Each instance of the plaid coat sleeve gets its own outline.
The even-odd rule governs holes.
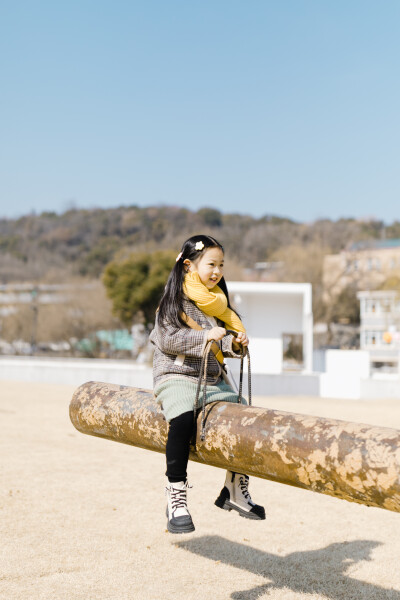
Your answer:
[[[150,334],[150,339],[154,346],[153,372],[154,388],[165,379],[172,376],[183,375],[197,381],[200,374],[201,360],[207,341],[207,330],[211,328],[211,325],[205,316],[192,302],[184,300],[184,310],[186,314],[194,319],[200,326],[202,330],[195,330],[185,327],[177,328],[165,323],[161,325],[156,317],[154,330]],[[214,355],[210,352],[208,364],[207,379],[207,384],[215,384],[221,380],[221,368]],[[177,355],[184,355],[184,363],[176,361]]]
[[[207,341],[207,330],[199,330],[199,331],[184,327],[178,328],[170,324],[166,324],[160,325],[157,318],[155,328],[150,336],[152,340],[162,352],[172,355],[177,355],[182,354],[186,356],[201,358],[203,354]]]
[[[200,374],[201,360],[207,341],[208,330],[212,328],[212,325],[204,313],[197,308],[193,302],[185,299],[183,308],[185,313],[196,321],[202,330],[195,330],[183,326],[179,328],[167,323],[160,324],[156,316],[155,326],[149,338],[155,347],[154,351],[153,370],[154,388],[166,378],[178,375],[185,375],[196,382]],[[222,369],[214,354],[210,352],[208,361],[207,384],[214,384],[221,381]],[[233,336],[229,334],[218,343],[225,357],[239,358],[240,354],[234,351],[232,347]],[[177,362],[177,355],[184,355],[184,362]],[[216,320],[221,327],[225,326],[223,322]]]
[[[181,354],[189,357],[198,358],[202,357],[207,341],[207,332],[212,326],[205,315],[191,302],[187,300],[184,303],[184,309],[185,313],[196,321],[202,328],[202,330],[196,330],[185,327],[177,328],[177,327],[167,323],[160,324],[156,316],[155,326],[150,337],[151,341],[158,347],[161,352],[171,355],[177,355]],[[231,334],[227,334],[218,344],[221,348],[223,355],[230,358],[240,358],[240,353],[233,350],[232,343],[234,338]],[[217,319],[218,325],[222,327],[227,326],[223,322]]]

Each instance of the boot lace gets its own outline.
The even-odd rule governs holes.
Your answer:
[[[186,482],[184,489],[175,488],[171,483],[169,490],[171,501],[171,509],[173,513],[179,508],[187,509],[187,489],[192,487]]]
[[[239,487],[243,496],[248,502],[252,502],[252,500],[250,494],[248,490],[249,477],[245,475],[241,475],[240,477],[239,475]]]

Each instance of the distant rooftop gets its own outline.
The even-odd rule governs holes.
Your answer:
[[[353,243],[350,247],[350,251],[364,250],[373,249],[388,249],[398,247],[400,247],[400,238],[395,238],[391,239],[371,240],[366,240]]]
[[[368,291],[361,291],[357,292],[357,298],[377,299],[384,298],[382,299],[389,298],[395,298],[398,296],[399,292],[396,290],[372,290]]]

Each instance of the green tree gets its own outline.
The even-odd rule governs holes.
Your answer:
[[[175,253],[168,251],[158,251],[153,253],[133,253],[128,258],[121,262],[115,260],[107,265],[103,274],[103,282],[105,286],[107,295],[111,299],[113,307],[113,314],[119,318],[124,324],[129,325],[141,319],[147,324],[154,323],[155,312],[164,289],[169,274],[175,262]]]
[[[87,275],[98,278],[107,264],[113,257],[118,247],[119,241],[115,238],[104,238],[103,240],[95,245],[85,254],[83,256],[80,261],[79,273],[84,276]]]
[[[222,217],[221,212],[216,209],[206,207],[197,211],[198,216],[203,220],[204,224],[213,227],[222,227]]]
[[[360,308],[359,301],[357,297],[357,293],[358,289],[356,285],[352,285],[350,284],[340,292],[330,307],[330,315],[329,322],[340,322],[345,319],[348,323],[355,324],[359,324],[360,320]]]

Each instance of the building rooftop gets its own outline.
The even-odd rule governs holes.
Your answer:
[[[378,299],[383,298],[394,298],[398,296],[399,295],[399,291],[395,290],[373,290],[371,291],[361,291],[357,292],[357,296],[359,299],[364,298]]]
[[[393,239],[367,240],[356,242],[351,244],[349,250],[352,251],[374,249],[387,249],[400,247],[400,238],[391,238]]]

